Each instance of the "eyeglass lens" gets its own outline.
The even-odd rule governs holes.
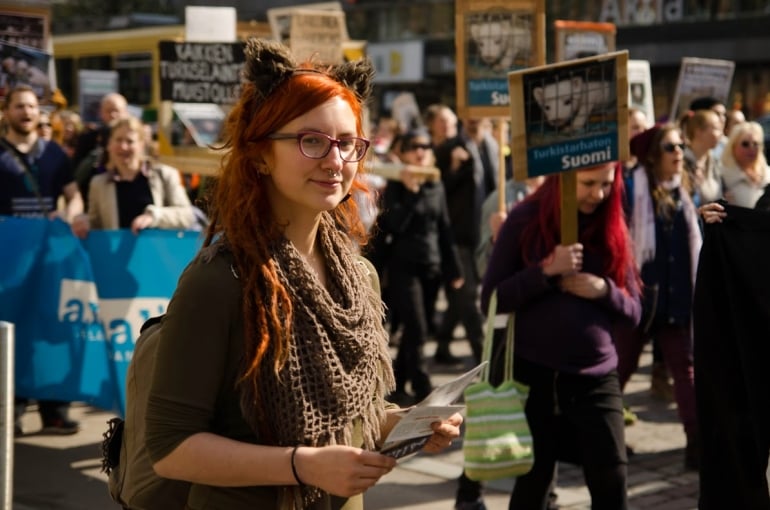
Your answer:
[[[304,155],[310,158],[319,159],[325,157],[329,152],[333,144],[338,146],[341,158],[345,161],[352,162],[358,161],[363,158],[367,148],[367,145],[364,140],[354,137],[334,140],[322,134],[310,133],[301,134],[300,141],[300,148]]]

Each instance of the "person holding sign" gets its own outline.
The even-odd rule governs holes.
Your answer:
[[[363,137],[363,104],[372,92],[373,65],[367,60],[334,65],[310,62],[298,65],[287,48],[276,42],[252,39],[247,44],[242,93],[225,122],[225,147],[229,148],[213,190],[210,223],[203,249],[182,275],[161,325],[157,358],[147,403],[147,450],[158,476],[192,482],[186,508],[235,510],[304,508],[353,510],[363,508],[362,494],[395,466],[395,459],[375,451],[399,418],[384,399],[394,386],[381,300],[375,288],[375,270],[357,254],[366,234],[350,192],[367,191],[360,175],[370,142]],[[458,436],[462,417],[458,414],[435,424],[424,451],[438,452]]]
[[[545,509],[559,454],[560,432],[567,426],[575,435],[594,509],[621,510],[628,508],[626,488],[627,464],[621,391],[617,373],[617,356],[612,335],[616,322],[637,324],[641,315],[640,284],[622,206],[623,186],[621,164],[614,162],[577,171],[578,243],[559,245],[562,200],[558,175],[548,176],[543,184],[510,212],[497,237],[482,287],[482,305],[486,307],[492,293],[497,292],[499,313],[515,313],[515,378],[531,388],[525,409],[533,440],[535,462],[531,472],[516,479],[509,509]]]

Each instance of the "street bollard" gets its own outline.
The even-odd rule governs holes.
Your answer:
[[[13,460],[14,416],[14,369],[15,347],[14,324],[8,322],[0,321],[0,469],[0,506],[0,510],[11,510],[13,497],[13,476],[14,464]]]

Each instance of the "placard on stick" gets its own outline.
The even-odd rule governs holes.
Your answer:
[[[521,180],[542,175],[557,174],[570,175],[568,189],[563,186],[562,199],[574,201],[574,171],[628,158],[628,94],[627,71],[628,51],[622,51],[512,72],[508,74],[511,102],[510,106],[514,179]],[[577,217],[575,203],[567,207],[563,202],[562,212],[568,216],[571,209],[575,209],[574,218],[562,218],[562,237],[570,241],[577,238]]]
[[[692,57],[682,57],[675,94],[670,113],[670,120],[675,121],[688,109],[690,104],[694,99],[707,96],[712,97],[726,104],[728,100],[734,72],[735,62],[727,60],[697,58]]]
[[[615,51],[616,26],[612,23],[557,20],[554,23],[556,41],[555,48],[555,58],[556,62],[594,56]]]
[[[292,12],[290,38],[289,44],[293,54],[301,61],[312,59],[329,64],[338,64],[343,62],[343,42],[347,41],[347,34],[345,13],[341,11],[328,11],[297,9]]]
[[[457,110],[461,117],[474,116],[507,117],[509,113],[509,99],[507,77],[509,71],[545,64],[545,11],[544,0],[456,0],[456,50]]]

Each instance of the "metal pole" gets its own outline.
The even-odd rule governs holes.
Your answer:
[[[0,510],[12,510],[13,491],[14,447],[13,439],[14,435],[14,378],[15,342],[14,323],[0,321],[0,468]]]

